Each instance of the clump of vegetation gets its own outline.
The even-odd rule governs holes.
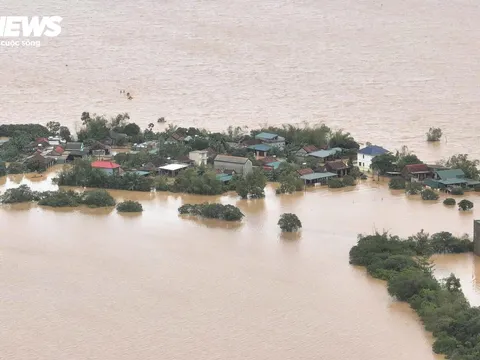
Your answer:
[[[58,190],[60,191],[54,191],[41,193],[40,198],[38,204],[43,206],[58,207],[76,207],[82,204],[83,200],[83,194],[71,190],[67,191]]]
[[[186,204],[178,208],[179,214],[188,215],[201,216],[201,217],[217,219],[229,221],[240,221],[244,216],[240,209],[232,205],[225,205],[213,203],[205,203],[201,204]]]
[[[16,162],[11,162],[13,163],[10,163],[7,169],[8,174],[21,174],[25,172],[27,170],[24,164]]]
[[[404,179],[400,177],[396,177],[398,178],[392,178],[389,182],[389,188],[394,190],[405,189],[406,185],[406,183]]]
[[[451,206],[456,205],[456,200],[453,198],[446,198],[443,202],[444,205]]]
[[[480,171],[477,167],[480,165],[480,161],[476,159],[472,160],[468,159],[468,154],[458,154],[451,157],[446,161],[441,161],[442,165],[444,165],[449,168],[456,169],[461,169],[464,173],[466,178],[475,179],[480,179]]]
[[[0,177],[5,176],[7,174],[7,170],[5,162],[0,161]]]
[[[295,191],[300,191],[303,189],[304,185],[303,181],[297,176],[292,173],[291,173],[281,177],[280,182],[280,186],[276,191],[277,194],[292,193],[297,192]]]
[[[329,188],[341,188],[345,186],[341,179],[335,178],[331,178],[333,179],[329,179],[327,183]]]
[[[33,191],[26,185],[21,185],[17,188],[11,188],[6,190],[4,194],[0,196],[0,202],[4,204],[9,204],[27,202],[38,201],[38,193]]]
[[[122,202],[117,205],[116,208],[118,212],[140,212],[144,211],[142,206],[139,202],[135,201],[128,200],[123,202]]]
[[[428,132],[426,133],[427,141],[432,142],[438,141],[441,139],[442,135],[442,130],[439,128],[430,128]]]
[[[474,204],[470,201],[466,199],[462,199],[458,204],[459,208],[459,210],[463,211],[467,211],[472,209],[474,206]]]
[[[302,226],[302,224],[296,214],[290,213],[285,213],[280,216],[278,223],[278,224],[282,231],[283,232],[294,232],[299,230]]]
[[[157,177],[156,177],[154,182],[154,186],[157,191],[169,191],[169,186],[167,177],[163,176],[159,176]]]
[[[356,185],[354,177],[353,177],[349,175],[345,175],[342,179],[342,182],[344,186],[354,186]]]
[[[172,185],[167,187],[169,191],[206,195],[216,195],[221,194],[225,191],[222,182],[216,179],[216,174],[211,171],[198,171],[192,168],[189,168],[179,173]],[[160,183],[160,185],[164,185],[164,183]]]
[[[458,238],[447,232],[438,233],[431,236],[422,231],[406,239],[384,233],[365,236],[359,236],[357,245],[350,250],[350,263],[354,265],[366,266],[369,274],[376,278],[387,280],[388,293],[399,300],[408,302],[421,318],[426,330],[432,332],[436,339],[433,345],[433,350],[437,353],[445,354],[449,359],[477,359],[480,342],[477,329],[472,325],[480,322],[480,313],[477,308],[471,308],[461,289],[460,281],[453,274],[439,282],[433,276],[432,267],[427,260],[430,255],[437,253],[456,253],[469,252],[473,250],[473,243],[466,237]]]
[[[106,190],[100,189],[95,189],[97,190],[86,191],[84,194],[83,204],[93,208],[100,207],[108,207],[115,206],[116,202],[114,198]]]
[[[454,186],[456,187],[452,187],[451,192],[450,190],[451,195],[464,195],[464,191],[462,187],[458,186]]]
[[[407,184],[405,189],[407,194],[410,195],[415,195],[419,194],[423,190],[423,186],[421,183],[417,182],[411,182]]]
[[[71,168],[67,168],[63,169],[55,180],[59,185],[66,186],[79,186],[95,188],[100,188],[115,189],[135,191],[151,191],[153,184],[153,180],[150,178],[141,176],[134,173],[126,173],[122,175],[116,174],[108,174],[99,169],[92,168],[89,160],[76,160]]]
[[[427,189],[422,190],[421,193],[422,200],[432,201],[437,200],[438,200],[439,196],[438,195],[434,190],[430,189],[427,188]]]
[[[265,196],[264,189],[266,185],[266,178],[263,172],[258,169],[254,169],[253,173],[249,173],[246,177],[237,178],[235,181],[235,185],[236,191],[241,198],[245,199],[249,197],[252,198],[262,198]]]

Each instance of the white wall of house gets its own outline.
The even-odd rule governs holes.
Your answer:
[[[357,157],[357,166],[359,167],[360,171],[367,172],[371,170],[371,166],[372,162],[375,157],[376,156],[362,154],[358,154]]]
[[[207,164],[208,156],[208,152],[206,151],[191,151],[189,154],[189,159],[193,161],[194,161],[197,166],[205,165]]]

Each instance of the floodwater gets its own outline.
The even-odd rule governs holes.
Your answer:
[[[429,162],[461,152],[480,158],[476,137],[480,129],[479,113],[480,49],[476,44],[480,34],[480,4],[473,0],[436,1],[432,0],[216,0],[164,1],[88,0],[72,4],[59,0],[45,0],[38,5],[26,0],[2,0],[2,14],[63,16],[62,33],[57,38],[41,38],[41,47],[0,48],[0,122],[46,122],[56,120],[75,128],[83,110],[111,115],[121,112],[129,112],[133,120],[146,127],[157,119],[163,115],[169,124],[222,129],[229,125],[256,127],[262,124],[311,123],[324,122],[333,127],[346,129],[362,142],[369,141],[394,150],[405,144]],[[425,132],[432,126],[440,126],[445,134],[441,146],[425,143]],[[127,100],[120,90],[130,91],[134,100]]]
[[[265,201],[239,201],[234,196],[209,197],[113,192],[119,198],[131,197],[141,201],[146,211],[141,216],[124,216],[108,210],[53,210],[24,205],[0,208],[0,359],[19,360],[93,359],[104,360],[145,359],[206,360],[219,359],[432,360],[431,339],[408,306],[391,301],[383,283],[367,277],[363,270],[348,266],[348,252],[358,233],[384,229],[405,236],[420,230],[470,233],[478,210],[464,214],[438,203],[432,205],[388,190],[384,185],[369,182],[351,190],[317,189],[289,196],[276,196],[269,186]],[[144,126],[164,116],[168,124],[224,129],[227,125],[256,127],[262,124],[323,123],[350,131],[356,138],[394,149],[406,145],[427,162],[465,152],[478,159],[480,65],[479,61],[480,5],[472,0],[435,1],[431,0],[219,0],[163,1],[87,0],[82,2],[2,0],[2,15],[62,15],[62,34],[56,38],[41,38],[41,47],[0,48],[0,123],[59,121],[76,129],[82,110],[107,114],[129,112],[133,120]],[[183,203],[207,200],[236,204],[247,214],[241,225],[179,218],[176,209]],[[456,272],[471,303],[480,306],[478,258],[464,255],[436,257],[438,277]],[[282,238],[275,223],[282,212],[296,212],[305,226],[298,238]],[[44,178],[0,177],[1,190],[24,183],[43,190],[50,188],[51,173]],[[440,126],[446,135],[439,144],[426,144],[424,133],[432,126]],[[132,93],[133,101],[120,94],[122,89]],[[478,205],[478,195],[470,193],[468,197]]]
[[[472,221],[478,214],[478,210],[465,214],[437,203],[427,203],[398,191],[389,191],[385,183],[369,180],[350,190],[311,189],[293,195],[277,196],[270,184],[264,200],[246,201],[237,199],[233,194],[215,197],[155,193],[111,192],[118,199],[134,199],[141,202],[145,210],[141,215],[120,215],[114,210],[69,209],[55,210],[25,204],[0,207],[0,359],[100,359],[104,360],[143,359],[348,359],[439,360],[431,351],[431,339],[409,306],[394,301],[389,297],[384,283],[368,277],[364,271],[348,265],[348,250],[355,244],[357,233],[387,230],[405,237],[422,229],[431,232],[446,230],[456,234],[471,233]],[[472,304],[480,306],[480,290],[476,274],[480,274],[480,261],[472,255],[435,257],[437,276],[444,277],[453,271],[460,277],[465,292]],[[238,205],[246,216],[241,225],[179,217],[176,210],[183,203],[214,201]],[[40,181],[32,181],[32,176],[2,179],[0,191],[25,183],[35,189],[55,189],[50,180],[57,169],[53,169]],[[276,223],[282,212],[295,212],[304,224],[298,236],[281,236]],[[478,195],[469,193],[468,198],[478,204]]]

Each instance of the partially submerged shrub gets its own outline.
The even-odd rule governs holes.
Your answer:
[[[122,202],[117,205],[116,208],[118,212],[140,212],[144,211],[142,206],[139,202],[135,201],[128,200],[123,202]]]

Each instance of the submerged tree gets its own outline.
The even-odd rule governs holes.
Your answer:
[[[427,141],[432,142],[438,141],[441,139],[442,135],[442,130],[439,128],[430,128],[428,132],[426,133],[427,139]]]
[[[458,203],[459,209],[460,210],[464,211],[471,210],[474,206],[474,204],[470,201],[465,199],[463,200],[462,200]]]
[[[302,227],[302,223],[296,215],[292,213],[286,213],[282,214],[278,222],[279,227],[280,227],[283,232],[292,232],[296,231]]]

